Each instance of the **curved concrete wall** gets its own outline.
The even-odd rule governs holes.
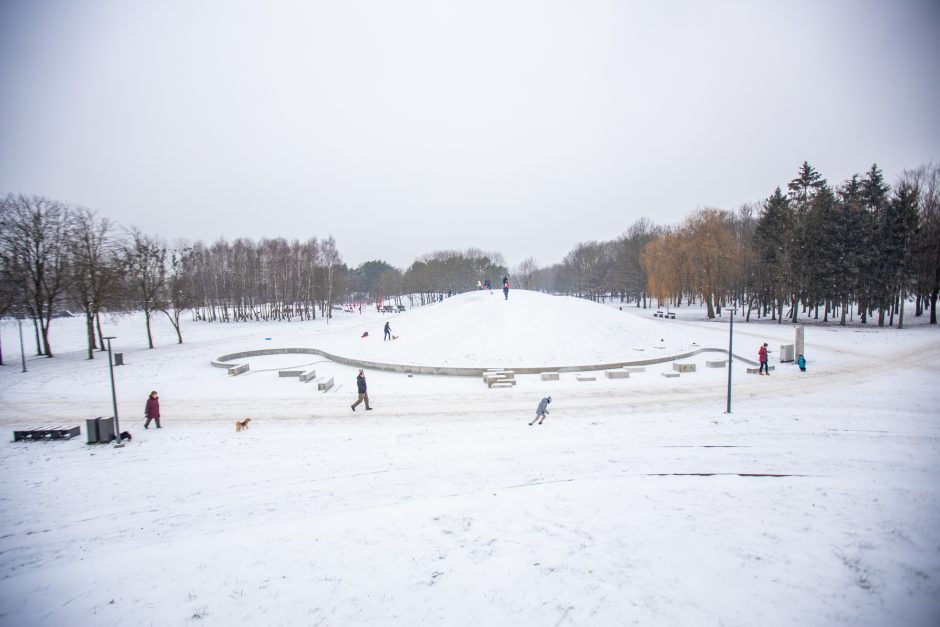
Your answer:
[[[354,359],[328,353],[319,349],[309,348],[275,348],[245,351],[221,356],[210,362],[213,367],[230,368],[233,364],[227,362],[248,357],[281,354],[315,354],[340,364],[366,369],[408,373],[459,376],[482,376],[484,371],[499,368],[506,369],[502,366],[495,366],[487,368],[467,368],[436,366],[402,365]],[[569,366],[514,367],[509,369],[519,374],[538,374],[544,372],[576,372],[613,369],[631,366],[644,366],[684,359],[708,352],[727,354],[727,349],[711,348],[702,348],[693,351],[676,355],[640,360],[591,365]],[[734,359],[756,367],[758,362],[734,354]]]

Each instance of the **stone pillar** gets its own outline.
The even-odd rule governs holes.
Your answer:
[[[795,329],[795,339],[794,343],[796,356],[804,354],[804,334],[805,326],[796,326]]]

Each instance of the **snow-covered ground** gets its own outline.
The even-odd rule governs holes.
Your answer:
[[[367,371],[373,412],[353,411],[355,369],[296,354],[251,359],[251,372],[231,378],[208,362],[224,353],[270,347],[313,347],[373,361],[433,365],[556,365],[629,360],[727,345],[727,321],[704,321],[700,309],[679,309],[679,320],[652,319],[650,312],[513,290],[507,303],[500,293],[472,293],[391,317],[368,311],[309,323],[185,324],[183,345],[177,345],[168,324],[156,318],[157,348],[148,351],[139,315],[107,321],[127,364],[115,369],[121,425],[135,436],[124,449],[84,444],[84,418],[112,415],[107,361],[83,359],[80,319],[56,320],[52,331],[56,359],[31,358],[21,374],[15,324],[5,320],[0,330],[7,365],[0,369],[0,425],[7,429],[46,423],[82,424],[83,437],[72,441],[3,444],[0,454],[0,625],[940,625],[940,332],[921,324],[902,330],[814,325],[806,329],[807,374],[776,360],[778,345],[792,342],[793,327],[768,323],[735,324],[735,352],[754,358],[760,342],[770,343],[774,375],[759,378],[734,365],[733,414],[724,413],[728,371],[703,367],[715,354],[699,356],[697,372],[666,380],[669,362],[625,379],[578,382],[572,373],[553,383],[525,374],[514,389],[488,390],[479,379]],[[278,375],[275,370],[309,364],[338,383],[329,393]],[[160,392],[164,429],[142,430],[143,403],[152,388]],[[554,397],[545,425],[527,427],[541,396]],[[249,430],[236,434],[233,422],[248,415],[254,419]],[[399,340],[382,342],[385,319]]]

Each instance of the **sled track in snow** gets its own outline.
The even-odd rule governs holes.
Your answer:
[[[210,362],[213,367],[228,368],[238,365],[235,361],[253,357],[286,354],[311,354],[320,356],[339,364],[373,370],[406,373],[457,376],[481,376],[485,371],[505,367],[501,365],[494,365],[487,367],[457,367],[396,364],[355,359],[333,354],[314,348],[270,348],[245,351],[223,355]],[[517,374],[539,374],[545,372],[583,372],[652,365],[685,359],[704,353],[712,353],[729,354],[726,348],[702,348],[694,351],[679,354],[648,359],[597,364],[560,366],[514,367],[509,368]],[[757,362],[735,354],[734,359],[752,366],[758,366]]]

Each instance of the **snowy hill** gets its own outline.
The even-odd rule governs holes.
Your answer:
[[[363,339],[357,329],[346,329],[317,337],[317,346],[344,356],[389,363],[478,367],[495,366],[548,366],[593,364],[644,358],[642,353],[660,342],[663,328],[652,320],[626,315],[617,310],[580,299],[521,290],[512,290],[507,301],[500,290],[483,290],[459,295],[435,304],[388,317],[396,341],[383,341],[382,333],[371,329],[369,337]]]

